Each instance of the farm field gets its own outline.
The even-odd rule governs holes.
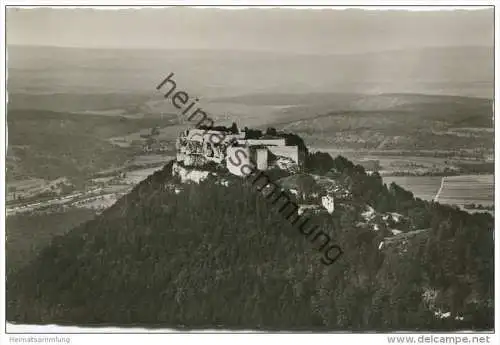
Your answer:
[[[460,176],[448,176],[443,178],[443,186],[438,195],[437,194],[437,199],[440,203],[453,204],[460,206],[467,204],[493,205],[494,201],[494,175],[464,175]]]
[[[427,200],[433,200],[437,195],[437,201],[443,204],[454,204],[458,206],[469,204],[493,205],[494,201],[494,175],[461,175],[459,176],[448,176],[444,177],[434,176],[383,176],[384,183],[389,184],[393,182],[410,191],[417,197]]]
[[[384,176],[383,179],[384,183],[388,185],[393,182],[397,184],[407,190],[411,191],[415,196],[424,200],[433,200],[439,190],[441,183],[442,177],[438,176]]]
[[[43,191],[44,187],[50,182],[44,179],[36,178],[29,178],[26,179],[9,182],[8,187],[8,191],[6,194],[6,202],[13,201],[18,197],[30,197],[37,194]]]

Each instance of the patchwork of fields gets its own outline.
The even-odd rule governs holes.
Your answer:
[[[441,203],[446,204],[454,204],[460,206],[467,204],[493,205],[494,201],[494,175],[461,175],[459,176],[448,176],[444,177],[432,176],[387,176],[383,177],[384,183],[389,184],[393,182],[414,193],[415,196],[426,200],[436,200]]]
[[[462,176],[449,176],[443,178],[443,185],[438,194],[435,199],[441,203],[454,204],[461,206],[467,204],[493,205],[494,201],[494,175],[464,175]]]
[[[383,181],[388,185],[393,182],[397,184],[407,190],[411,191],[414,195],[416,197],[426,200],[433,200],[439,190],[441,185],[441,181],[442,177],[438,176],[384,176]]]

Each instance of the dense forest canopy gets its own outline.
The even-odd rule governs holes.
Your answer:
[[[53,240],[36,261],[7,277],[7,320],[18,323],[141,326],[171,328],[200,328],[359,331],[493,329],[494,266],[493,217],[486,213],[469,214],[456,208],[422,200],[395,184],[384,185],[379,174],[367,175],[363,168],[340,156],[334,159],[326,153],[308,154],[305,173],[325,175],[350,189],[352,195],[349,205],[338,204],[333,214],[318,214],[313,221],[342,246],[344,255],[331,266],[322,265],[312,245],[247,183],[236,177],[222,173],[199,184],[184,184],[178,195],[167,186],[180,183],[171,174],[172,164],[150,176],[98,217]],[[378,212],[397,212],[408,219],[406,231],[415,235],[380,247],[380,243],[392,234],[384,227],[376,231],[357,225],[367,204]],[[230,182],[226,187],[214,182],[223,178]]]

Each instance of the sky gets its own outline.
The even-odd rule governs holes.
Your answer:
[[[7,13],[7,45],[34,45],[95,48],[152,49],[205,49],[258,50],[293,53],[334,54],[343,54],[411,48],[457,46],[493,46],[493,10],[416,11],[371,11],[356,9],[341,10],[279,9],[248,9],[232,10],[177,7],[173,8],[160,8],[113,10],[46,8],[30,9],[8,8]]]

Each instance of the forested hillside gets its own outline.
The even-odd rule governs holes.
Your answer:
[[[344,253],[332,266],[323,266],[313,245],[293,227],[250,185],[235,177],[221,175],[198,184],[183,184],[178,194],[168,187],[179,184],[171,174],[171,164],[148,178],[98,217],[55,239],[32,264],[7,277],[7,320],[16,323],[140,326],[170,328],[196,328],[358,331],[493,329],[493,313],[494,270],[493,219],[488,213],[471,215],[454,208],[420,200],[396,185],[385,186],[377,174],[368,176],[362,168],[341,157],[334,159],[327,155],[310,155],[307,166],[308,173],[326,175],[350,188],[352,199],[348,205],[339,204],[333,215],[319,213],[313,220],[341,246]],[[362,212],[367,204],[379,212],[397,212],[409,219],[409,231],[416,231],[417,235],[379,245],[389,236],[387,229],[374,230],[358,226]],[[227,187],[216,183],[222,177],[229,182]]]
[[[118,116],[103,116],[87,114],[75,114],[68,112],[57,112],[38,110],[8,110],[8,130],[7,175],[8,181],[26,179],[35,177],[49,180],[61,177],[66,177],[74,180],[91,175],[99,171],[121,164],[132,157],[137,150],[131,149],[125,149],[112,144],[109,140],[112,137],[136,132],[142,129],[149,129],[159,124],[161,119],[155,117],[133,118],[126,118]]]

